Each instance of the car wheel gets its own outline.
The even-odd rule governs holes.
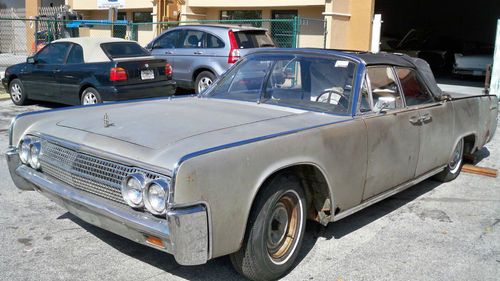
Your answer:
[[[13,79],[10,83],[9,87],[10,95],[11,99],[14,104],[19,106],[27,104],[28,101],[23,84],[22,84],[21,80],[17,79]]]
[[[445,169],[434,177],[437,180],[443,182],[448,182],[456,178],[460,173],[463,163],[464,140],[462,138],[457,144],[454,150],[451,158]]]
[[[198,75],[195,80],[195,94],[199,94],[206,90],[215,80],[215,76],[212,72],[206,71],[204,71],[199,74]]]
[[[95,88],[89,87],[84,90],[81,96],[81,104],[84,105],[90,105],[95,104],[102,103],[102,101],[101,97],[99,93]]]
[[[295,260],[301,247],[305,231],[306,217],[306,202],[304,192],[298,180],[292,175],[282,175],[274,178],[256,198],[249,219],[248,227],[242,247],[239,251],[230,255],[231,262],[239,273],[252,280],[273,280],[279,278],[287,272]]]

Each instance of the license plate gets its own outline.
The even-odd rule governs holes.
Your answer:
[[[143,80],[147,80],[154,79],[154,74],[153,70],[142,70],[141,73],[141,79]]]

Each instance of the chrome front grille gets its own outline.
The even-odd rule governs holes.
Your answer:
[[[42,152],[40,158],[42,172],[59,180],[75,188],[122,204],[126,204],[122,198],[120,189],[123,179],[127,176],[134,173],[142,173],[149,179],[155,179],[161,176],[135,167],[127,166],[75,151],[44,140],[42,143]]]

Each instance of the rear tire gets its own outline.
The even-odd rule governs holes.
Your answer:
[[[199,94],[203,92],[214,82],[216,78],[214,74],[212,72],[208,71],[204,71],[199,74],[198,75],[195,80],[195,94]]]
[[[434,180],[435,179],[442,182],[448,182],[455,179],[459,175],[463,165],[464,140],[465,139],[461,139],[457,144],[454,150],[450,161],[444,170],[438,174],[434,176]]]
[[[90,105],[95,104],[102,103],[102,101],[101,97],[99,93],[95,88],[89,87],[84,90],[81,96],[81,105]]]
[[[23,85],[21,81],[22,80],[20,80],[16,78],[11,81],[9,85],[9,90],[11,99],[14,104],[19,106],[26,105],[29,101]]]
[[[289,271],[297,256],[301,247],[306,225],[306,203],[304,191],[296,178],[289,174],[283,174],[272,179],[256,199],[250,215],[247,229],[241,250],[230,255],[231,262],[237,271],[244,276],[252,280],[273,280],[279,278]]]

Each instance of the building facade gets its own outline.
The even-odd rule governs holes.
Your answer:
[[[181,8],[180,18],[182,21],[201,20],[234,19],[243,18],[279,19],[297,16],[301,18],[322,20],[326,20],[326,48],[357,50],[369,50],[372,30],[372,22],[375,0],[276,0],[272,1],[264,0],[214,0],[210,1],[200,0],[185,0]],[[323,47],[324,32],[319,24],[302,25],[298,47]]]
[[[322,47],[353,50],[369,50],[372,31],[372,21],[374,10],[375,0],[276,0],[272,1],[262,0],[214,0],[210,1],[200,0],[65,0],[65,4],[69,6],[80,14],[86,19],[99,20],[105,20],[109,18],[109,10],[105,4],[111,2],[120,4],[118,10],[117,19],[137,23],[159,22],[172,21],[224,20],[259,19],[264,20],[262,26],[272,31],[273,27],[270,23],[264,21],[271,19],[291,19],[295,17],[303,19],[300,23],[300,32],[295,46],[302,47]],[[147,43],[162,30],[163,26],[152,24],[140,24],[135,38],[142,44]],[[112,34],[108,27],[102,26],[89,29],[81,28],[81,36],[107,36],[111,35],[119,37],[129,33],[121,27],[116,27]],[[42,0],[26,0],[26,8],[34,13],[38,9],[33,7],[41,4]],[[290,27],[284,26],[282,30]]]

